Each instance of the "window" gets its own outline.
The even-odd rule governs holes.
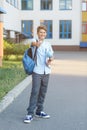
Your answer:
[[[22,10],[33,10],[33,0],[22,0],[22,5],[21,3],[22,7]]]
[[[10,0],[10,2],[13,6],[15,1],[15,0]]]
[[[52,0],[41,0],[41,10],[52,10]]]
[[[87,22],[83,22],[85,23],[82,23],[82,32],[83,34],[87,34]]]
[[[82,11],[87,11],[87,0],[83,0],[82,3]]]
[[[10,0],[6,0],[6,2],[10,3]]]
[[[25,36],[29,38],[33,38],[33,21],[31,20],[23,20],[22,23],[22,32]]]
[[[47,28],[47,34],[46,38],[47,38],[51,39],[52,37],[52,20],[40,20],[40,24],[43,25],[45,25]]]
[[[59,33],[59,38],[62,39],[70,39],[72,36],[71,37],[72,33],[72,25],[70,24],[72,24],[71,20],[60,20],[59,25],[59,30],[60,28]]]
[[[17,8],[18,8],[18,1],[20,0],[7,0],[5,1],[11,4],[11,5]]]
[[[14,1],[14,5],[17,9],[19,5],[18,0],[16,0]]]
[[[72,8],[72,0],[59,0],[59,9],[62,10],[71,10]]]

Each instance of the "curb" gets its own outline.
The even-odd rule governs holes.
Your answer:
[[[4,96],[0,103],[0,113],[13,102],[16,97],[28,86],[29,86],[29,85],[31,82],[31,76],[27,76],[29,77],[25,78],[22,82],[17,85],[9,92],[8,93],[5,97]]]

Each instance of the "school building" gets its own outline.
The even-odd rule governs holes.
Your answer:
[[[0,7],[4,8],[6,10],[6,14],[4,14],[4,25],[3,29],[4,33],[3,33],[5,38],[12,40],[17,43],[22,42],[28,43],[33,37],[37,37],[37,34],[36,29],[38,25],[43,24],[47,26],[47,35],[46,39],[51,43],[55,50],[87,50],[87,0],[1,0],[0,3]]]

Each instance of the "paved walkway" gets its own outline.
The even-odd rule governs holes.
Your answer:
[[[55,52],[55,59],[52,65],[52,73],[50,77],[49,87],[44,106],[45,106],[45,111],[51,115],[51,119],[40,119],[36,118],[30,123],[32,124],[25,124],[24,125],[23,120],[26,114],[26,109],[28,106],[28,102],[30,94],[31,88],[31,82],[22,92],[6,109],[0,113],[0,130],[87,130],[87,52]]]

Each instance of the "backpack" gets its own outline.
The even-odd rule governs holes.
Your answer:
[[[36,60],[36,55],[37,47],[31,47],[25,51],[23,57],[22,61],[24,69],[26,73],[26,74],[31,75],[33,72],[34,66],[35,68]]]

